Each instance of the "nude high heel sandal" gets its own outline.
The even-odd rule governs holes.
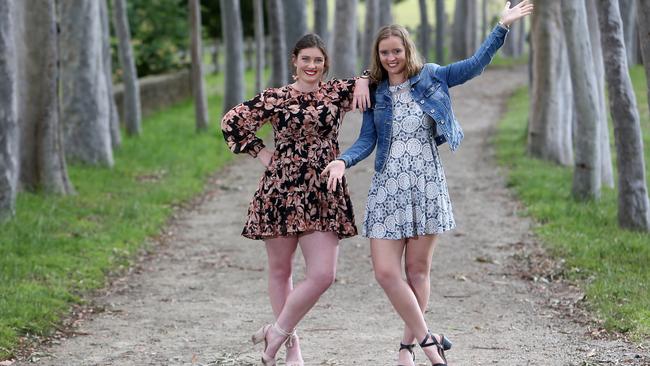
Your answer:
[[[293,332],[287,332],[278,326],[276,322],[273,324],[268,324],[261,327],[258,331],[254,333],[251,339],[254,345],[263,342],[264,342],[264,348],[262,353],[261,358],[262,365],[267,366],[275,366],[276,362],[275,357],[268,356],[266,352],[268,345],[267,336],[269,331],[273,328],[279,333],[284,336],[287,343],[291,342],[293,344],[290,338]]]

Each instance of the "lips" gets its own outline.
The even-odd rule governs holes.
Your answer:
[[[312,71],[306,70],[304,70],[304,73],[309,76],[314,76],[318,74],[317,70]]]

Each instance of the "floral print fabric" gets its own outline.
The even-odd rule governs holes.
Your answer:
[[[268,89],[248,101],[236,106],[225,115],[221,125],[224,137],[230,149],[236,153],[247,153],[254,157],[265,145],[255,134],[264,123],[270,122],[273,128],[275,144],[275,151],[269,166],[263,175],[249,207],[247,220],[242,233],[246,238],[257,239],[296,235],[311,231],[334,231],[341,238],[357,235],[351,201],[345,179],[334,192],[327,190],[327,178],[319,175],[330,161],[334,160],[339,153],[338,135],[343,113],[351,109],[355,80],[333,80],[323,83],[313,92],[303,93],[290,86]]]

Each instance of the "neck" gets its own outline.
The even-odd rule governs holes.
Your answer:
[[[403,73],[401,74],[396,74],[398,75],[390,74],[389,75],[389,84],[392,85],[398,85],[406,81],[407,79],[405,74]]]
[[[298,79],[293,83],[293,87],[298,90],[302,92],[310,92],[315,90],[318,88],[319,82],[314,82],[312,83],[303,81],[303,80]]]

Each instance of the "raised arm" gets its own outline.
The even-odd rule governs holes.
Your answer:
[[[236,106],[226,113],[221,122],[221,127],[224,138],[230,150],[236,153],[247,153],[254,157],[262,150],[265,146],[262,140],[256,136],[256,133],[261,127],[273,114],[277,100],[271,91],[273,89],[269,89],[249,100]]]

